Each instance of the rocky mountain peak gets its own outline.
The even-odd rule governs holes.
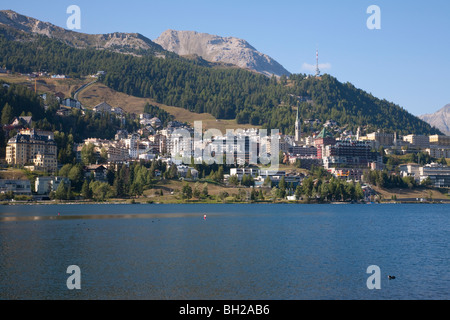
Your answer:
[[[210,62],[221,62],[235,65],[241,68],[252,70],[270,76],[274,75],[278,76],[291,74],[282,65],[269,56],[258,51],[245,40],[234,37],[225,37],[192,31],[185,31],[167,30],[160,35],[154,42],[162,46],[165,50],[174,52],[179,55],[183,56],[190,55],[197,55]]]
[[[450,103],[443,107],[443,108],[432,114],[427,114],[420,116],[419,117],[419,118],[433,126],[437,128],[441,131],[446,135],[450,136]]]

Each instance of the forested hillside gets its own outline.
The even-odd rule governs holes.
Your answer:
[[[151,56],[137,57],[103,50],[85,49],[76,49],[56,40],[43,36],[29,35],[3,25],[0,29],[0,65],[14,72],[24,73],[41,70],[78,77],[95,73],[101,69],[108,73],[102,80],[106,85],[115,90],[140,97],[151,98],[160,103],[180,107],[199,113],[206,112],[219,119],[236,119],[241,124],[250,124],[279,129],[284,133],[293,133],[298,96],[310,97],[313,101],[300,103],[300,112],[303,119],[335,120],[341,125],[355,130],[360,125],[370,130],[384,129],[402,134],[430,134],[438,131],[393,103],[378,99],[348,83],[343,84],[329,75],[324,75],[320,79],[301,75],[271,79],[242,69],[206,66],[195,60],[189,60],[174,56],[164,58],[158,58]],[[303,127],[303,130],[311,130],[316,128]]]

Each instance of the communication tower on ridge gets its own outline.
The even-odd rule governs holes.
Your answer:
[[[319,53],[317,49],[316,51],[316,72],[315,76],[318,77],[320,76],[319,61]]]

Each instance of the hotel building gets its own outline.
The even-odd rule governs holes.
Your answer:
[[[53,133],[49,132],[34,130],[28,130],[22,130],[21,132],[9,140],[6,150],[6,160],[9,165],[20,166],[28,166],[35,170],[54,172],[57,170],[57,147]]]

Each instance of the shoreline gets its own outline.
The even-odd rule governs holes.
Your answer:
[[[450,200],[445,201],[409,201],[363,202],[320,202],[322,203],[314,202],[292,201],[275,201],[277,202],[269,201],[245,202],[150,202],[141,202],[137,201],[133,202],[128,201],[118,202],[72,202],[74,201],[66,202],[39,202],[19,201],[4,203],[6,202],[1,203],[0,206],[47,206],[62,205],[66,206],[73,205],[143,205],[239,205],[262,205],[273,204],[280,205],[284,204],[297,205],[369,205],[392,204],[415,204],[419,205],[432,204],[450,204]]]

